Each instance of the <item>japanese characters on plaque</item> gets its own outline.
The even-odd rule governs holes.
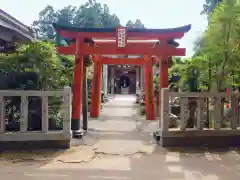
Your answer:
[[[126,31],[127,29],[123,27],[119,27],[118,29],[117,27],[117,39],[116,43],[117,41],[117,46],[118,48],[122,48],[126,47],[126,41],[127,43],[126,36]]]

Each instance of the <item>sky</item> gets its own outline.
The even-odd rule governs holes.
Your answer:
[[[110,10],[110,12],[116,14],[119,18],[122,24],[126,24],[127,21],[130,20],[140,19],[143,24],[148,28],[172,28],[181,26],[189,24],[192,24],[192,28],[190,32],[188,32],[180,42],[180,47],[184,47],[187,48],[187,56],[191,56],[193,53],[193,49],[194,43],[198,37],[200,37],[202,33],[207,27],[207,22],[206,17],[200,14],[203,5],[206,0],[96,0],[102,4],[107,4]],[[31,25],[33,21],[38,19],[38,15],[41,10],[48,5],[52,5],[55,9],[59,9],[69,5],[78,6],[86,2],[88,0],[7,0],[5,1],[1,0],[0,8],[22,22],[27,25]]]

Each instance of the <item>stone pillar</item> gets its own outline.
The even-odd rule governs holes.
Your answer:
[[[144,85],[143,87],[144,81],[144,71],[142,66],[140,69],[140,88],[143,89]]]
[[[213,113],[214,118],[214,122],[213,123],[214,129],[219,129],[221,128],[222,116],[222,112],[221,114],[222,108],[221,97],[218,96],[216,99],[214,107],[214,112],[213,110],[214,115]]]
[[[231,98],[232,115],[231,118],[231,128],[233,129],[237,129],[238,123],[238,116],[239,112],[238,105],[238,101],[237,97],[232,95]]]
[[[105,95],[107,95],[108,91],[108,65],[103,65],[103,75],[102,79],[103,77],[102,82],[102,87]]]
[[[161,89],[161,104],[160,108],[161,106],[160,112],[161,116],[159,121],[159,125],[158,127],[162,129],[160,130],[167,132],[165,131],[169,131],[169,122],[170,124],[169,119],[169,99],[168,88],[165,88]]]
[[[139,90],[140,86],[140,77],[139,79],[140,75],[140,69],[138,66],[136,69],[136,90]]]
[[[197,127],[200,131],[201,130],[204,128],[204,123],[207,119],[205,114],[207,111],[207,103],[206,103],[204,98],[199,98],[197,101]]]
[[[180,98],[180,109],[181,107],[180,112],[180,130],[186,130],[187,124],[187,122],[189,118],[189,111],[188,102],[188,98]]]
[[[111,73],[111,94],[114,94],[114,69],[112,66],[111,71],[110,75]]]

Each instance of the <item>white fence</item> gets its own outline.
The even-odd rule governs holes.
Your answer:
[[[65,87],[64,90],[52,91],[31,91],[9,90],[1,90],[0,93],[0,142],[33,141],[54,141],[71,140],[71,126],[70,122],[71,116],[71,87]],[[20,117],[20,131],[16,132],[10,132],[6,130],[6,121],[9,120],[5,118],[5,108],[4,97],[12,97],[15,96],[21,96]],[[53,131],[49,130],[49,109],[48,100],[50,96],[58,97],[62,97],[63,101],[61,109],[63,115],[62,130]],[[41,131],[28,131],[28,107],[29,103],[28,98],[30,97],[41,97],[41,106],[42,111],[41,116]]]
[[[162,89],[161,94],[161,114],[159,122],[159,127],[162,137],[166,136],[167,137],[173,136],[176,137],[182,137],[187,135],[200,136],[207,136],[215,133],[215,135],[219,134],[219,136],[227,135],[232,134],[236,135],[240,135],[239,126],[239,121],[238,119],[239,115],[238,100],[240,96],[240,93],[230,93],[222,92],[218,93],[204,92],[194,93],[196,92],[169,92],[168,89]],[[170,106],[170,99],[170,98],[179,97],[180,107],[179,127],[173,128],[169,128],[170,118],[169,114],[171,113]],[[187,128],[187,122],[189,118],[189,98],[193,98],[196,102],[195,123],[194,121],[195,126],[192,128]],[[224,103],[221,101],[224,97],[231,105],[231,115],[228,119],[229,125],[228,127],[222,127],[223,117],[223,109]],[[213,127],[205,128],[204,125],[207,119],[206,112],[209,111],[205,108],[210,104],[207,99],[212,101],[211,108],[211,117],[210,122]]]

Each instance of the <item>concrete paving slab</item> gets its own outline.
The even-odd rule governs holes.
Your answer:
[[[121,155],[131,155],[139,153],[144,154],[150,154],[153,152],[154,146],[150,145],[145,145],[142,141],[132,140],[101,140],[95,145],[94,146],[95,152],[104,154]]]

